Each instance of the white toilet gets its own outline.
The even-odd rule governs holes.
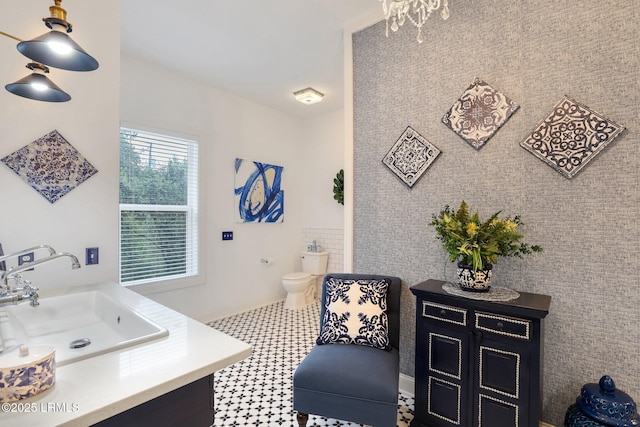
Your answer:
[[[311,286],[318,277],[326,274],[329,252],[324,251],[322,252],[303,252],[301,256],[302,262],[302,272],[297,272],[285,274],[282,279],[282,283],[288,294],[287,295],[284,306],[287,309],[295,310],[306,306],[314,301],[314,286]]]

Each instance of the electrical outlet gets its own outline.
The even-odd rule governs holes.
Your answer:
[[[22,265],[26,263],[30,263],[34,261],[35,257],[34,252],[29,252],[18,257],[18,261],[19,265]],[[24,271],[33,271],[33,268],[29,269]]]
[[[233,240],[233,231],[223,231],[222,234],[222,240],[224,241],[229,240]]]
[[[91,248],[86,248],[86,265],[95,265],[99,263],[99,248],[97,247],[93,247]]]

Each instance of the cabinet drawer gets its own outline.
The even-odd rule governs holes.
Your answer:
[[[467,326],[467,310],[462,308],[449,306],[441,304],[425,301],[421,304],[423,305],[422,316],[428,318],[463,326]]]
[[[475,325],[476,329],[514,338],[526,340],[530,340],[531,322],[527,320],[510,317],[496,315],[487,313],[477,312],[475,316]]]

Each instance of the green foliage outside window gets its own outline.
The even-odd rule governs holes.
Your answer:
[[[185,151],[184,159],[174,155],[167,155],[167,147],[150,139],[138,138],[138,133],[122,129],[120,136],[120,197],[121,211],[120,276],[123,283],[154,278],[185,274],[187,270],[187,242],[188,164]],[[128,205],[150,205],[143,208]]]

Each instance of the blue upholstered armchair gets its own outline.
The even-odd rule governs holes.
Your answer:
[[[325,338],[323,322],[327,308],[327,300],[332,301],[330,289],[336,280],[362,280],[379,281],[385,279],[388,284],[386,295],[388,327],[388,345],[383,349],[368,345],[336,343],[323,343],[315,346],[299,365],[293,376],[293,407],[297,414],[299,426],[305,427],[310,414],[380,427],[396,427],[398,406],[399,358],[399,337],[401,280],[396,277],[356,274],[327,274],[323,281],[321,313],[321,334],[319,340]]]

